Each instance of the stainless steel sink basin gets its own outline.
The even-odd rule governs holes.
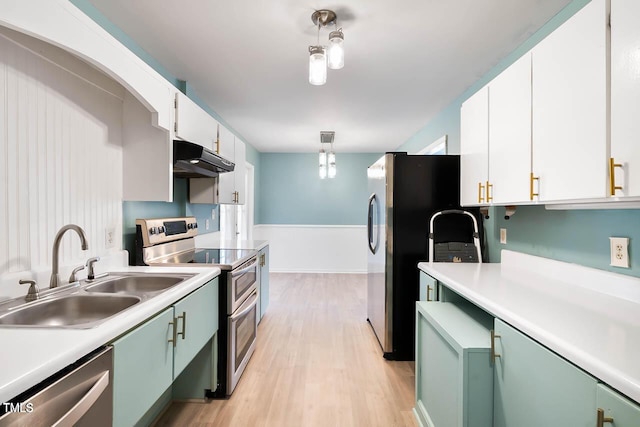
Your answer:
[[[191,275],[144,274],[146,275],[130,275],[119,277],[110,278],[100,282],[90,285],[85,288],[86,292],[114,293],[139,294],[148,294],[163,291],[193,276]]]
[[[64,296],[32,303],[16,309],[0,316],[0,325],[12,326],[65,327],[90,327],[140,302],[141,297],[130,295],[84,295],[74,294],[68,296]]]

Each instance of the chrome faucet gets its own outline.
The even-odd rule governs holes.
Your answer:
[[[53,256],[52,254],[53,262],[52,273],[50,281],[50,288],[54,288],[58,287],[60,283],[59,270],[59,249],[62,237],[66,231],[73,230],[80,236],[82,250],[88,250],[88,245],[86,235],[84,231],[80,226],[73,224],[69,224],[62,227],[55,236],[53,247]]]

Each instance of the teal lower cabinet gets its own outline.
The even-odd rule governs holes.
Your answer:
[[[269,247],[268,245],[261,249],[258,254],[259,260],[260,289],[259,293],[260,297],[259,314],[259,320],[263,317],[268,307],[269,303]]]
[[[496,318],[494,344],[496,353],[494,371],[494,427],[529,427],[552,426],[591,427],[595,425],[595,417],[597,380],[536,342],[500,320]]]
[[[164,396],[170,401],[172,383],[200,352],[206,344],[210,344],[218,328],[218,278],[215,278],[152,318],[129,332],[112,343],[114,350],[113,390],[114,394],[113,426],[133,426],[137,424],[149,424],[164,405],[155,405]],[[216,360],[210,360],[211,366],[215,366]]]
[[[470,304],[461,305],[436,302],[418,302],[416,324],[416,404],[414,411],[416,418],[422,427],[492,427],[493,394],[493,371],[490,361],[490,334],[493,318]]]
[[[602,383],[597,386],[597,407],[592,419],[596,419],[596,427],[604,427],[608,426],[615,427],[636,427],[640,426],[640,406],[624,397]]]

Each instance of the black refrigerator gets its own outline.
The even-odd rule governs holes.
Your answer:
[[[439,210],[459,208],[460,158],[456,155],[411,155],[401,152],[392,152],[385,155],[367,169],[369,194],[368,219],[367,318],[381,346],[385,358],[391,360],[414,360],[415,322],[415,304],[419,297],[419,272],[416,264],[429,258],[428,236],[430,217]],[[436,223],[436,242],[473,242],[473,225],[467,216],[441,216]],[[481,230],[481,220],[478,209],[467,209],[475,215]]]

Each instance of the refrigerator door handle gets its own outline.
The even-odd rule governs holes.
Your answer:
[[[378,247],[378,242],[376,238],[375,247],[373,244],[373,216],[374,202],[378,203],[377,202],[377,198],[374,192],[369,198],[368,211],[368,243],[369,249],[374,255],[377,251]]]

